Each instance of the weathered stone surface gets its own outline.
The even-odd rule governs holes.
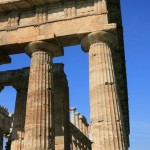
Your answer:
[[[82,18],[86,16],[99,15],[101,15],[99,19],[98,18],[99,23],[104,24],[108,23],[107,20],[107,10],[106,6],[105,1],[101,2],[101,1],[90,0],[74,1],[76,0],[66,1],[55,1],[55,3],[51,1],[34,1],[28,0],[28,2],[24,0],[16,0],[12,2],[10,1],[0,3],[0,10],[3,14],[1,17],[2,23],[0,27],[1,30],[11,31],[16,30],[19,28],[30,26],[39,26],[46,23],[51,23],[61,21],[59,22],[64,21],[72,19]],[[6,13],[4,12],[9,11]],[[17,5],[17,10],[16,8]],[[24,9],[27,8],[29,9]]]
[[[71,122],[75,127],[76,123],[76,119],[75,114],[76,108],[72,107],[74,108],[70,108],[71,114]],[[70,135],[71,139],[70,142],[71,140],[71,150],[75,150],[76,148],[76,141],[75,143],[76,140],[74,136],[72,135]]]
[[[70,108],[71,114],[71,120],[72,124],[76,125],[74,124],[76,124],[75,119],[75,114],[76,108]]]
[[[65,76],[60,76],[62,67],[55,67],[57,73],[55,82],[56,86],[52,84],[53,79],[52,76],[51,63],[47,62],[53,57],[63,55],[62,47],[74,45],[82,43],[82,47],[86,52],[89,51],[90,69],[90,83],[91,117],[92,125],[88,127],[85,117],[81,118],[77,115],[72,114],[72,123],[76,126],[74,131],[79,134],[71,135],[72,145],[72,149],[91,149],[85,141],[90,141],[85,140],[84,136],[88,137],[90,131],[90,137],[94,137],[93,149],[97,150],[101,148],[114,150],[127,149],[127,144],[129,147],[129,132],[130,134],[129,122],[128,101],[125,60],[123,40],[123,33],[120,9],[120,0],[54,0],[1,0],[0,3],[0,58],[0,64],[11,63],[10,54],[25,53],[25,46],[27,54],[32,58],[28,97],[27,116],[26,123],[27,125],[26,150],[32,149],[41,150],[48,147],[52,144],[54,149],[54,129],[54,121],[56,124],[55,133],[61,133],[56,140],[59,143],[56,148],[56,149],[64,146],[68,150],[69,137],[69,131],[64,129],[69,128],[69,108],[67,85],[67,81],[65,80]],[[0,91],[7,85],[13,85],[27,77],[29,73],[28,69],[22,69],[25,71],[4,72],[0,73]],[[54,95],[55,103],[53,101],[53,91],[58,94]],[[53,114],[58,114],[63,119],[61,119]],[[32,145],[28,143],[28,140],[32,141]],[[82,139],[81,139],[76,135],[81,135]],[[20,114],[18,112],[18,119],[20,118]],[[19,112],[19,107],[15,110]],[[59,114],[60,112],[64,112],[64,114]],[[18,101],[16,104],[21,105]],[[49,128],[53,128],[50,132]],[[15,124],[20,124],[17,121]],[[60,130],[61,126],[64,128]]]
[[[26,46],[25,50],[26,52],[29,56],[34,55],[34,53],[42,51],[48,53],[46,54],[50,55],[51,58],[61,56],[63,55],[63,48],[62,50],[59,46],[52,43],[40,41],[35,41],[30,43]]]
[[[88,137],[82,133],[74,124],[70,123],[70,131],[72,144],[71,146],[71,150],[91,150],[91,148],[92,142],[88,139],[90,138],[86,138]]]
[[[70,127],[71,141],[70,139],[71,143],[71,150],[79,150],[77,149],[86,150],[91,150],[91,145],[92,143],[88,137],[89,137],[88,128],[89,125],[87,124],[86,119],[84,116],[79,113],[75,113],[76,109],[77,108],[70,108],[72,118],[71,116],[71,120]]]
[[[2,129],[4,135],[5,133],[6,135],[9,134],[10,129],[12,121],[12,118],[10,117],[7,109],[1,106],[0,107],[0,129]]]
[[[3,150],[3,138],[4,134],[7,135],[10,133],[10,129],[12,121],[12,117],[10,116],[9,115],[8,110],[5,108],[1,106],[0,107],[0,150]]]
[[[70,46],[78,44],[80,44],[82,37],[88,33],[98,31],[116,28],[116,24],[107,24],[101,25],[98,21],[99,17],[97,16],[94,16],[90,17],[86,17],[78,19],[65,21],[57,22],[55,22],[51,24],[44,24],[38,27],[31,26],[24,28],[20,28],[17,30],[9,32],[1,31],[0,34],[0,41],[1,39],[0,48],[4,51],[6,51],[9,55],[11,54],[24,53],[24,48],[26,44],[26,43],[35,41],[40,40],[50,41],[56,44],[58,40],[59,41],[59,45],[64,46]],[[70,26],[68,27],[74,26],[74,31],[70,28],[66,28],[66,26]],[[85,24],[84,28],[82,28],[83,24]],[[10,40],[11,36],[12,37],[14,38]],[[76,24],[76,26],[73,25]],[[2,35],[6,34],[5,35],[5,36]]]
[[[19,84],[22,80],[22,83],[25,79],[27,81],[29,74],[29,67],[25,67],[25,68],[14,70],[1,71],[0,74],[0,83],[1,87],[7,86],[11,86],[18,83]]]
[[[82,115],[80,113],[79,118],[79,128],[82,133],[88,137],[88,126],[86,118]]]
[[[108,24],[106,2],[86,0],[78,1],[70,0],[72,1],[65,1],[64,0],[62,4],[61,1],[57,1],[55,5],[51,0],[48,6],[46,1],[35,1],[29,2],[22,0],[17,0],[12,2],[8,1],[6,3],[0,4],[0,11],[3,12],[0,18],[0,38],[1,40],[0,47],[9,54],[22,53],[24,52],[24,47],[26,43],[35,41],[40,40],[50,40],[54,42],[58,42],[62,46],[67,46],[71,45],[80,44],[81,38],[86,34],[91,32],[104,30],[118,27],[114,24]],[[44,3],[40,7],[38,6],[40,3]],[[6,9],[10,13],[5,13]],[[17,5],[17,10],[15,9]],[[19,7],[21,9],[19,12]],[[72,31],[72,27],[74,28]],[[84,29],[83,25],[84,23]],[[24,9],[27,8],[29,9]]]
[[[14,116],[13,127],[11,138],[11,149],[14,150],[23,150],[24,148],[24,133],[25,135],[24,130],[25,121],[26,107],[27,96],[28,82],[28,78],[27,78],[23,80],[18,83],[17,81],[17,83],[13,83],[14,88],[17,90],[16,100]]]
[[[38,41],[36,42],[30,43],[26,48],[26,52],[31,55],[31,63],[29,81],[27,100],[26,114],[25,127],[24,149],[40,150],[51,149],[55,150],[54,124],[54,111],[53,90],[53,86],[52,67],[52,57],[56,56],[56,54],[60,54],[62,51],[60,48],[60,53],[58,53],[58,48],[54,49],[52,49],[56,47],[54,45],[49,43],[49,46],[47,42]],[[27,142],[30,141],[32,142]]]
[[[125,128],[124,123],[122,111],[120,104],[120,100],[118,96],[117,89],[117,87],[115,79],[114,69],[112,57],[112,51],[116,44],[116,36],[111,33],[107,32],[101,33],[94,33],[90,34],[83,39],[82,47],[83,47],[85,51],[89,51],[89,65],[90,87],[90,95],[91,123],[92,121],[91,126],[92,139],[93,143],[92,146],[92,150],[103,149],[126,150],[128,146],[127,145],[126,133],[124,131]],[[113,46],[111,45],[114,44]]]
[[[76,112],[75,115],[75,120],[76,118],[75,125],[79,130],[79,117],[80,113]]]
[[[54,97],[55,119],[55,149],[63,149],[61,150],[67,149],[65,150],[70,149],[70,132],[69,111],[69,104],[68,85],[65,73],[64,72],[64,65],[62,64],[53,64],[52,73],[53,73],[54,87],[53,92],[54,90]],[[25,114],[24,114],[26,111],[25,107],[26,103],[26,93],[29,75],[29,68],[24,68],[22,69],[7,71],[0,72],[0,82],[3,86],[12,85],[17,90],[16,107],[14,117],[14,125],[12,135],[12,140],[11,149],[13,150],[24,149],[24,126]]]
[[[70,130],[69,105],[69,93],[68,82],[66,78],[66,76],[64,72],[64,65],[62,64],[54,64],[53,67],[53,83],[54,87],[53,92],[54,103],[55,121],[55,149],[58,150],[70,150]]]

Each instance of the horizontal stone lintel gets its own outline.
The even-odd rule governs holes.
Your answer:
[[[1,51],[0,52],[0,66],[2,64],[6,64],[11,63],[11,59],[8,55]]]
[[[0,88],[2,91],[4,85],[5,86],[9,86],[19,83],[17,84],[21,83],[21,85],[23,81],[27,81],[29,77],[29,69],[30,69],[29,67],[25,67],[25,68],[13,70],[1,71],[0,74]],[[64,65],[61,63],[54,63],[53,66],[53,72],[54,76],[58,76],[56,75],[60,74],[65,76],[64,69]]]
[[[25,47],[27,43],[34,41],[42,40],[45,41],[49,41],[58,44],[63,47],[66,46],[70,46],[80,44],[82,38],[87,34],[92,32],[96,32],[105,30],[110,31],[115,31],[117,27],[118,26],[114,23],[108,24],[100,24],[99,19],[103,16],[99,15],[89,16],[81,18],[77,18],[75,19],[62,21],[50,23],[43,24],[39,26],[29,26],[21,28],[11,31],[1,31],[0,34],[0,50],[7,52],[9,54],[25,53],[24,52],[24,47]]]

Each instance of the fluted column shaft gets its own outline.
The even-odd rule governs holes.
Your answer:
[[[75,114],[76,108],[70,108],[71,114],[71,120],[72,124],[76,125],[74,124],[76,124],[75,118]],[[74,136],[72,134],[72,150],[76,150],[76,144],[77,142]]]
[[[79,116],[80,114],[79,113],[75,113],[75,125],[79,130]],[[79,150],[80,148],[80,144],[81,144],[78,140],[77,138],[76,141],[77,143],[76,150]]]
[[[75,124],[78,129],[79,127],[79,113],[76,113],[75,116]]]
[[[27,91],[27,84],[25,88],[24,87],[17,89],[16,103],[15,106],[14,120],[13,125],[12,137],[11,150],[23,150],[24,148],[24,131],[25,119],[26,107]]]
[[[93,138],[96,138],[96,133],[98,138],[94,140],[96,141],[93,145],[93,150],[100,149],[117,150],[121,150],[125,149],[122,143],[122,133],[120,123],[120,117],[119,112],[120,114],[118,99],[116,90],[116,86],[114,76],[114,70],[112,60],[111,50],[106,43],[97,43],[92,45],[91,46],[89,51],[90,81],[90,94],[91,104],[90,102],[91,110],[91,116],[92,126]],[[99,126],[99,133],[97,130],[97,126]]]
[[[79,116],[79,128],[82,133],[83,131],[83,134],[87,136],[86,131],[86,118],[84,116],[80,115]]]
[[[25,150],[55,150],[55,145],[54,138],[55,140],[54,131],[54,114],[53,89],[52,68],[52,57],[58,56],[62,55],[63,52],[58,46],[51,43],[46,42],[42,41],[36,41],[28,44],[25,49],[26,53],[31,56],[31,63],[29,81],[28,89],[27,102],[26,118],[25,123],[25,141],[24,139]]]
[[[75,126],[76,121],[75,123],[75,114],[76,108],[70,108],[71,112],[71,121]]]
[[[100,34],[97,33],[89,35],[88,40],[91,42],[89,48],[89,67],[90,89],[90,107],[91,113],[90,115],[92,124],[91,125],[92,138],[93,138],[92,150],[126,150],[125,143],[126,142],[123,136],[122,114],[116,89],[116,84],[115,80],[113,63],[112,58],[112,49],[111,49],[109,41],[111,42],[114,40],[110,38],[108,38],[108,44],[107,41],[107,36],[109,36],[109,33],[103,33],[99,35]],[[114,37],[110,34],[110,37]]]
[[[88,123],[86,123],[86,136],[89,137],[88,128]]]
[[[84,121],[83,126],[83,132],[85,136],[86,134],[86,125]]]
[[[29,84],[28,90],[27,109],[26,117],[25,132],[25,149],[28,150],[43,150],[52,149],[54,146],[54,136],[53,119],[53,115],[52,88],[52,76],[51,71],[52,73],[51,64],[51,59],[50,55],[46,52],[40,51],[36,52],[35,51],[32,55],[30,71]]]
[[[83,116],[81,115],[79,115],[79,128],[82,133],[83,131],[83,120],[82,122]]]

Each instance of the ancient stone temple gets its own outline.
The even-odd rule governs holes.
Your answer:
[[[127,150],[129,146],[129,135],[130,131],[129,124],[128,98],[127,87],[126,72],[121,14],[120,5],[120,0],[0,0],[0,65],[11,63],[11,59],[9,55],[25,53],[30,57],[31,61],[30,67],[13,70],[0,71],[0,92],[6,86],[13,86],[16,90],[16,100],[14,114],[9,116],[8,110],[0,106],[0,150],[3,150],[3,138],[7,137],[6,150]],[[89,91],[90,95],[90,123],[88,123],[86,117],[75,110],[77,108],[70,108],[69,101],[69,92],[68,81],[64,69],[65,64],[59,63],[53,63],[53,58],[65,55],[62,47],[76,45],[81,44],[82,51],[89,53],[89,83],[90,87]]]
[[[11,115],[12,114],[9,114],[7,109],[1,106],[0,107],[0,150],[4,149],[3,148],[3,138],[4,136],[8,139],[10,135],[11,129],[11,124],[13,120],[11,119],[13,119]]]

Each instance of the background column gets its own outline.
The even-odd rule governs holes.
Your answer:
[[[0,105],[0,144],[2,149],[0,150],[3,150],[2,146],[3,148],[3,136],[7,137],[10,133],[10,131],[11,125],[13,120],[11,115],[9,115],[9,113],[7,109]]]
[[[66,76],[64,70],[64,65],[59,63],[55,64],[53,64],[53,70],[54,88],[54,100],[55,118],[55,149],[62,150],[70,150],[70,126],[69,109],[69,91],[68,82],[66,78]]]
[[[93,144],[92,145],[92,150],[126,150],[127,148],[125,136],[123,131],[124,127],[121,108],[120,105],[120,101],[118,98],[117,94],[117,90],[114,71],[112,56],[112,52],[113,48],[117,45],[117,39],[115,35],[109,32],[101,32],[97,33],[92,33],[83,38],[82,43],[82,47],[85,51],[89,51],[89,59],[90,93],[90,105],[91,115],[90,113],[91,121],[91,128]]]
[[[75,114],[75,125],[79,130],[79,115],[80,115],[77,111]]]
[[[75,127],[76,121],[75,114],[76,108],[70,108],[71,114],[71,122]],[[72,141],[72,150],[76,150],[76,146],[77,142],[74,136],[72,135],[71,139],[72,139],[71,143]]]
[[[79,117],[79,128],[82,133],[83,131],[83,115],[80,114]]]
[[[28,80],[27,80],[25,81],[24,81],[13,84],[13,86],[17,91],[16,102],[15,107],[14,118],[13,125],[11,146],[11,150],[23,150],[24,148],[24,130],[25,120],[26,108],[27,92],[28,84]]]
[[[75,114],[76,108],[70,108],[71,114],[71,120],[72,124],[76,125],[75,124],[76,122],[75,121]]]

